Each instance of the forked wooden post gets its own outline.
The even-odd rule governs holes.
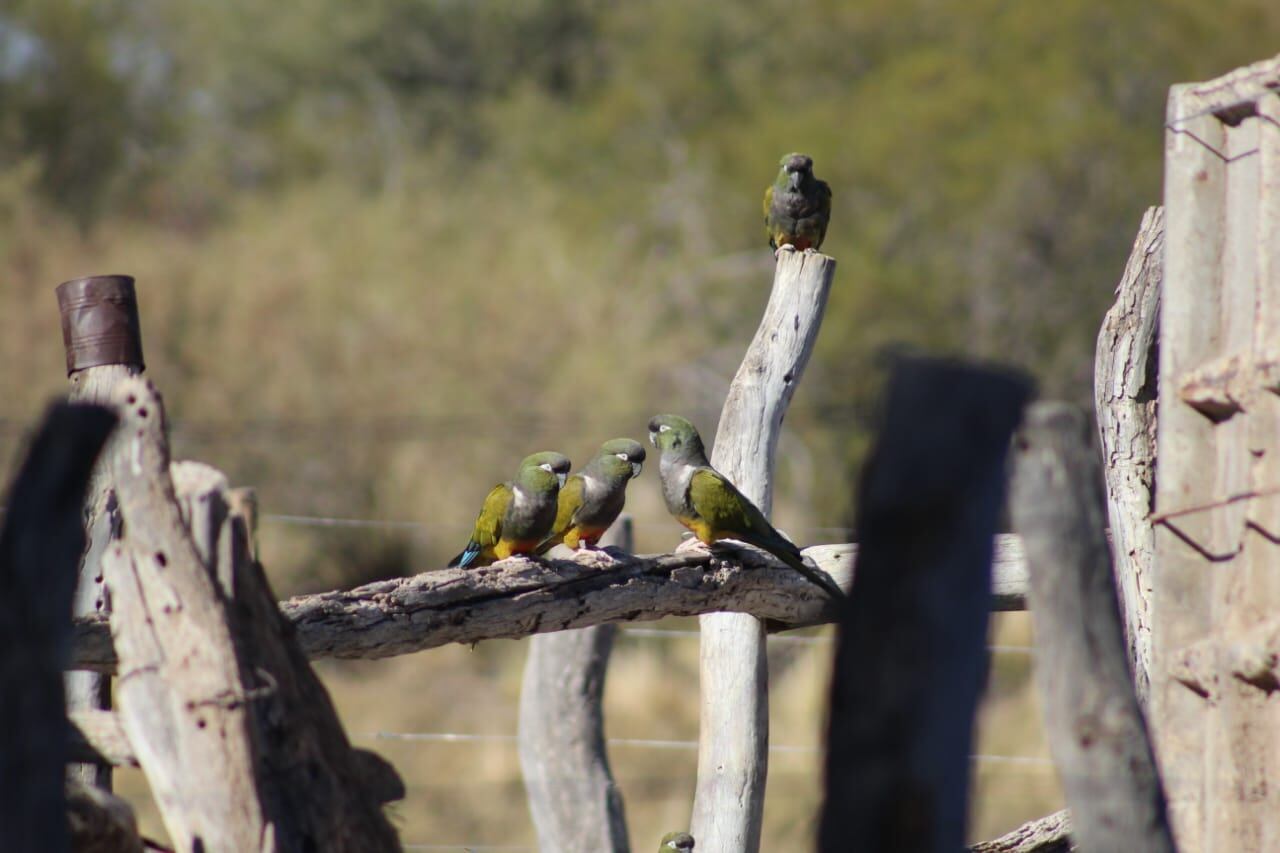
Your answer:
[[[626,853],[629,849],[623,799],[610,770],[605,743],[602,705],[606,671],[618,627],[613,623],[531,637],[521,693],[519,716],[519,751],[524,782],[540,849],[560,853]],[[631,518],[625,516],[618,519],[601,541],[601,547],[613,546],[629,554],[633,548]]]
[[[1014,524],[1022,537],[1030,570],[1029,598],[1034,620],[1037,655],[1035,668],[1049,743],[1075,825],[1074,837],[1082,850],[1172,853],[1175,849],[1165,810],[1165,801],[1144,719],[1129,671],[1105,527],[1102,475],[1083,412],[1065,403],[1041,403],[1030,407],[1014,445],[1014,465],[1009,502]]]
[[[56,289],[61,319],[71,401],[109,405],[117,383],[144,370],[139,317],[133,277],[121,275],[101,275],[66,281]],[[107,464],[111,451],[109,446],[91,481],[83,513],[87,537],[86,550],[80,564],[79,579],[73,606],[73,616],[106,615],[111,608],[101,569],[101,556],[110,535],[111,520],[107,507],[113,486]],[[68,711],[108,709],[111,705],[111,677],[96,672],[70,671],[66,676]],[[110,790],[112,770],[108,764],[72,764],[68,769],[69,778]]]
[[[754,853],[759,849],[767,766],[768,728],[768,681],[764,624],[754,617],[741,614],[714,613],[700,617],[701,714],[697,781],[691,826],[698,853]],[[718,427],[711,462],[767,515],[771,510],[774,463],[782,422],[817,338],[835,268],[835,259],[819,254],[783,252],[777,263],[772,292],[761,323],[731,384]]]
[[[383,851],[400,849],[395,832],[380,810],[380,801],[403,793],[394,772],[377,758],[351,749],[324,690],[308,666],[251,552],[249,519],[232,508],[248,502],[232,499],[221,473],[187,462],[170,469],[162,403],[153,385],[131,378],[116,390],[123,439],[115,448],[112,465],[123,523],[123,538],[113,539],[104,555],[104,570],[117,605],[110,619],[120,659],[120,717],[177,851],[255,851],[300,850]]]

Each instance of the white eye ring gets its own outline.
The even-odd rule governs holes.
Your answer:
[[[670,430],[670,426],[665,424],[661,424],[663,425],[659,425],[659,432],[666,432]]]
[[[554,473],[551,463],[544,463],[538,466],[540,468],[550,473]]]
[[[623,461],[630,461],[628,455],[622,452],[614,454],[616,457]]]

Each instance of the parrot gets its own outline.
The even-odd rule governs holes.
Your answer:
[[[695,840],[689,833],[683,832],[672,832],[664,836],[660,843],[659,853],[687,853],[694,850],[695,844]]]
[[[561,542],[573,551],[580,548],[592,549],[622,511],[628,482],[640,474],[646,455],[644,447],[633,439],[620,438],[605,442],[582,471],[571,476],[559,492],[557,514],[549,536],[537,550],[540,555]]]
[[[761,511],[723,475],[710,466],[699,433],[690,421],[678,415],[656,415],[649,423],[649,440],[660,452],[659,468],[663,494],[668,510],[706,546],[724,539],[740,540],[768,552],[826,591],[833,600],[844,599],[844,594],[830,577],[805,562],[798,548],[772,526]]]
[[[570,459],[556,452],[539,452],[522,459],[514,480],[496,485],[486,497],[467,546],[447,565],[464,568],[483,566],[516,554],[529,554],[534,552],[549,533],[556,517],[558,494],[571,468]]]
[[[812,171],[813,161],[808,155],[793,153],[783,157],[780,162],[780,169],[773,185],[767,188],[763,206],[765,223],[770,246],[777,254],[782,251],[798,250],[813,252],[820,248],[825,236],[830,218],[832,193],[827,183],[815,177]]]

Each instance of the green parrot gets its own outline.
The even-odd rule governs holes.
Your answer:
[[[571,476],[559,492],[557,514],[549,536],[537,550],[540,555],[561,542],[572,550],[593,547],[622,511],[628,482],[640,474],[646,455],[644,447],[632,439],[620,438],[606,442],[582,471]]]
[[[830,218],[832,193],[827,183],[815,177],[812,171],[813,161],[808,155],[793,153],[781,158],[779,172],[773,185],[767,188],[763,206],[765,223],[770,246],[776,253],[786,250],[816,251],[823,242]]]
[[[694,849],[695,845],[695,840],[689,833],[683,832],[672,832],[663,837],[660,844],[659,853],[688,853]]]
[[[550,531],[556,517],[558,492],[565,481],[571,466],[570,460],[561,454],[553,452],[540,452],[527,457],[521,462],[514,480],[494,486],[486,498],[467,546],[449,563],[449,567],[483,566],[516,554],[533,554]]]
[[[805,563],[798,548],[772,527],[761,511],[726,478],[710,466],[701,438],[692,423],[683,417],[668,414],[655,416],[649,423],[650,441],[661,453],[659,468],[663,494],[668,510],[706,546],[724,539],[738,540],[767,551],[823,589],[834,599],[844,598],[842,591],[827,575]]]

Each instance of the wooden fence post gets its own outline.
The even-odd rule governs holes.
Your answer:
[[[247,520],[228,511],[225,478],[205,466],[177,466],[181,503],[171,479],[162,403],[151,384],[132,378],[116,389],[123,441],[116,447],[113,466],[124,537],[109,544],[103,560],[116,606],[110,620],[120,662],[119,696],[121,721],[154,793],[173,842],[181,853],[222,850],[249,851],[289,850],[380,851],[400,849],[396,834],[379,809],[378,794],[386,794],[386,764],[361,759],[348,745],[325,692],[305,662],[258,566],[251,561]]]
[[[1009,503],[1016,531],[1021,535],[1030,571],[1029,598],[1034,620],[1037,655],[1035,669],[1049,742],[1074,823],[1074,836],[1082,850],[1172,853],[1175,849],[1165,813],[1165,802],[1144,720],[1129,671],[1105,528],[1106,513],[1102,493],[1102,476],[1083,412],[1066,404],[1042,403],[1031,406],[1016,441]]]
[[[1163,207],[1152,207],[1144,214],[1131,254],[1116,292],[1116,301],[1104,319],[1097,342],[1094,379],[1095,407],[1102,450],[1114,563],[1129,662],[1139,702],[1145,708],[1147,703],[1152,644],[1150,610],[1154,570],[1155,536],[1150,517],[1154,502],[1156,423],[1156,347],[1165,244]]]
[[[70,280],[56,287],[61,320],[71,401],[110,405],[115,384],[144,370],[138,309],[133,277],[121,275],[103,275]],[[101,555],[110,536],[110,516],[106,509],[112,492],[108,460],[112,452],[109,446],[91,481],[82,517],[89,538],[79,567],[79,580],[73,605],[75,617],[107,614],[111,608],[101,569]],[[111,678],[105,674],[87,671],[71,671],[66,674],[68,711],[109,709],[111,705]],[[68,777],[109,790],[111,786],[111,769],[108,764],[70,764]]]
[[[2,847],[11,853],[61,853],[69,849],[64,781],[69,732],[65,712],[63,672],[67,664],[69,625],[77,568],[85,544],[81,515],[93,465],[116,421],[109,411],[99,407],[62,404],[51,407],[5,500],[7,510],[0,536],[0,835]]]
[[[527,796],[541,850],[563,853],[626,853],[629,849],[623,799],[610,770],[605,743],[602,704],[606,671],[618,627],[612,623],[581,629],[532,636],[524,673],[519,710],[519,753]],[[633,547],[631,519],[623,515],[610,529],[600,543],[630,553]]]
[[[1269,666],[1238,665],[1237,655],[1269,631],[1280,602],[1280,576],[1275,569],[1280,543],[1280,358],[1274,335],[1280,324],[1280,94],[1280,56],[1205,82],[1174,86],[1169,93],[1165,139],[1165,210],[1167,229],[1159,340],[1159,411],[1155,514],[1156,574],[1152,592],[1151,721],[1176,840],[1187,853],[1249,853],[1280,848],[1280,716],[1273,693],[1277,681]]]
[[[942,853],[963,849],[973,721],[987,666],[986,633],[990,604],[992,540],[1005,489],[1005,464],[1009,442],[1032,387],[1025,377],[936,360],[904,359],[896,366],[888,388],[884,422],[864,471],[857,499],[859,551],[852,590],[838,629],[827,742],[826,785],[818,848],[823,853],[844,853],[849,850]]]
[[[701,714],[697,780],[691,827],[699,853],[756,853],[759,847],[767,766],[768,728],[768,681],[764,625],[756,617],[740,614],[715,613],[700,617]],[[783,252],[777,262],[773,288],[760,325],[731,384],[722,412],[710,462],[767,515],[771,512],[773,467],[782,422],[817,338],[835,268],[835,260],[822,254]]]

